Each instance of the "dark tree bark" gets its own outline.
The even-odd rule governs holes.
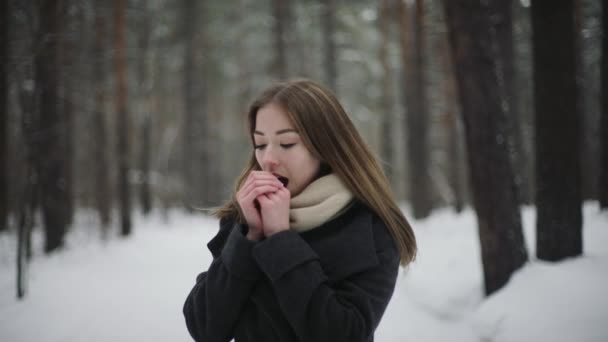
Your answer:
[[[500,12],[499,0],[492,0],[487,2],[463,0],[445,0],[444,5],[459,93],[464,124],[474,205],[478,220],[485,285],[485,293],[489,295],[506,284],[512,273],[526,262],[527,257],[522,230],[521,218],[518,207],[518,198],[509,154],[508,137],[508,108],[501,106],[506,97],[500,81],[504,70],[497,62],[496,57],[498,42],[496,28],[491,19],[505,14]]]
[[[390,18],[391,8],[388,0],[381,0],[379,4],[379,10],[378,23],[381,35],[381,42],[379,54],[383,72],[382,79],[382,94],[380,99],[381,117],[381,146],[380,150],[385,172],[388,178],[394,183],[393,170],[394,166],[393,135],[392,128],[395,122],[392,103],[393,103],[393,90],[392,73],[388,51],[390,40]]]
[[[34,88],[21,84],[19,91],[19,102],[21,110],[20,116],[21,120],[21,127],[23,138],[22,152],[24,156],[24,182],[18,198],[17,209],[18,220],[17,255],[16,259],[17,265],[17,299],[25,298],[26,290],[26,282],[27,262],[31,259],[32,253],[31,234],[34,223],[34,215],[37,205],[37,195],[39,191],[38,163],[39,157],[35,154],[39,151],[37,147],[39,143],[37,140],[40,136],[37,132],[39,125],[38,121],[39,119],[38,100],[36,97]],[[24,80],[34,78],[34,63],[33,58],[26,61],[23,73],[25,74]]]
[[[9,14],[8,1],[2,1],[0,4],[0,69],[0,232],[8,229],[8,216],[9,212],[8,203],[8,179],[7,175],[8,143],[8,81],[7,66],[9,58],[9,40],[8,31],[9,27],[8,22],[10,17]]]
[[[424,5],[422,0],[416,0],[415,5],[414,41],[414,51],[413,68],[408,71],[412,74],[411,83],[406,84],[411,88],[412,95],[407,114],[409,162],[410,172],[410,199],[414,217],[418,219],[426,217],[430,214],[432,207],[431,185],[429,171],[429,159],[430,151],[428,137],[428,123],[429,113],[426,89],[427,81],[427,71],[425,53],[426,46],[424,28],[425,24],[424,15]]]
[[[337,68],[336,45],[335,39],[336,23],[336,13],[335,9],[336,5],[335,0],[322,0],[323,10],[322,18],[323,24],[323,28],[324,56],[324,61],[326,84],[332,91],[337,92]]]
[[[23,191],[19,200],[19,210],[17,246],[17,255],[16,259],[17,273],[16,281],[17,289],[17,298],[20,299],[24,298],[26,293],[26,281],[27,263],[31,257],[31,233],[34,222],[34,199],[36,188],[35,172],[30,147],[27,143],[23,150],[26,155],[25,175],[26,179]]]
[[[116,120],[117,128],[118,187],[119,199],[119,206],[121,229],[121,236],[127,236],[131,234],[131,214],[130,191],[128,176],[129,168],[129,144],[128,140],[129,124],[129,117],[127,107],[127,74],[126,51],[126,0],[114,0],[114,23],[115,27],[114,34],[114,55],[116,82],[116,110],[117,116]]]
[[[105,22],[106,14],[103,10],[105,2],[104,0],[96,0],[95,13],[95,40],[92,59],[94,64],[93,69],[95,96],[95,107],[94,111],[92,133],[94,137],[94,153],[91,155],[95,157],[94,180],[95,206],[98,213],[102,229],[102,235],[107,236],[109,224],[110,224],[111,192],[109,177],[109,172],[107,131],[105,103],[106,99],[106,45],[106,27]]]
[[[67,0],[61,0],[63,22],[59,24],[61,25],[60,34],[61,39],[60,56],[59,79],[62,84],[61,91],[61,109],[63,113],[65,146],[64,157],[66,165],[65,183],[67,198],[66,206],[67,212],[67,220],[68,224],[72,224],[74,212],[73,179],[73,161],[74,157],[73,138],[73,123],[75,95],[74,90],[75,58],[76,50],[74,38],[76,31],[74,27],[75,24],[72,16],[70,6],[76,5]]]
[[[582,226],[580,164],[579,154],[580,138],[579,133],[580,125],[577,104],[577,90],[575,69],[574,5],[572,0],[563,0],[550,2],[533,0],[531,10],[533,37],[534,88],[535,94],[536,126],[536,158],[537,258],[544,260],[555,261],[582,254]]]
[[[40,179],[42,197],[41,201],[43,222],[45,230],[45,244],[44,249],[47,254],[61,247],[67,227],[69,210],[68,204],[69,198],[67,190],[67,163],[64,156],[66,149],[65,118],[59,110],[58,105],[59,74],[58,44],[59,24],[62,20],[61,16],[62,12],[61,1],[51,0],[44,0],[40,2],[39,13],[39,48],[36,54],[36,68],[38,93],[40,97],[40,108],[41,112],[39,124],[40,135],[37,147],[37,153],[39,161],[38,172]]]
[[[606,6],[606,2],[602,2],[602,44],[601,67],[601,110],[600,133],[601,145],[600,149],[599,186],[599,197],[600,207],[604,210],[608,209],[608,6]]]
[[[151,121],[152,117],[151,108],[151,90],[152,86],[148,69],[149,64],[150,18],[150,13],[147,7],[147,1],[141,1],[141,16],[142,23],[140,29],[139,46],[140,54],[138,75],[140,90],[140,108],[141,132],[140,163],[139,167],[141,175],[141,182],[139,188],[139,195],[142,212],[146,215],[150,213],[152,205],[150,190],[150,164],[151,142]]]

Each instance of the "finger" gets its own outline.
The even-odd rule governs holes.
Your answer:
[[[283,199],[289,199],[291,196],[290,192],[286,187],[280,188],[282,189],[277,190],[276,194],[282,198]]]
[[[272,176],[272,173],[268,171],[262,170],[253,170],[252,169],[251,174],[260,175],[268,175]]]
[[[246,184],[251,184],[251,183],[267,181],[271,182],[275,182],[282,185],[282,182],[279,181],[277,177],[270,173],[265,171],[252,171],[249,175]]]
[[[281,186],[284,186],[283,182],[280,181],[277,176],[274,175],[268,172],[264,172],[262,173],[257,173],[252,176],[254,181],[261,181],[263,180],[270,181],[274,182],[275,181],[281,184]]]
[[[252,201],[257,198],[264,195],[271,194],[277,191],[279,189],[275,186],[271,185],[267,186],[262,186],[254,188],[254,189],[247,194],[248,195],[243,198],[246,200],[250,200]]]
[[[289,200],[289,198],[283,194],[282,196],[278,191],[273,193],[268,194],[268,198],[274,203],[276,204],[284,202]]]
[[[257,199],[261,206],[265,207],[271,203],[270,200],[266,194],[263,194],[259,196],[258,195]]]
[[[252,171],[250,174],[250,176],[257,180],[264,179],[270,179],[268,180],[276,179],[277,177],[271,173],[267,171]]]
[[[272,179],[256,179],[255,177],[251,177],[253,178],[247,180],[245,184],[243,185],[239,191],[240,193],[245,194],[246,194],[256,187],[267,185],[274,185],[278,187],[282,187],[282,183],[277,179],[276,178]]]
[[[252,192],[256,192],[256,196],[260,194],[259,189],[265,189],[261,191],[263,192],[272,191],[276,191],[282,188],[282,184],[278,181],[261,180],[253,181],[244,188],[241,193],[244,196],[249,196]],[[266,190],[270,188],[272,190]]]
[[[246,202],[251,201],[261,194],[267,192],[274,192],[281,188],[275,184],[269,183],[264,184],[257,186],[252,183],[245,188],[238,191],[236,196],[238,202]]]

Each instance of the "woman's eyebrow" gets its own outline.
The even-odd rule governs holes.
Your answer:
[[[276,130],[275,134],[278,135],[291,132],[296,133],[298,132],[294,129],[282,129],[277,131]],[[262,132],[256,130],[254,133],[255,135],[259,135],[263,136],[266,135]]]

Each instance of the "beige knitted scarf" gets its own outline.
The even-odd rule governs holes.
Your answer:
[[[319,226],[337,216],[346,208],[353,198],[352,194],[335,174],[330,174],[319,178],[310,184],[299,194],[291,199],[290,210],[290,228],[298,232],[302,232],[307,231]]]

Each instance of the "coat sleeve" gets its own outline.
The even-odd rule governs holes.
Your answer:
[[[234,327],[241,311],[255,284],[262,274],[259,268],[252,257],[252,248],[255,244],[245,238],[243,231],[244,227],[238,224],[231,227],[221,229],[217,236],[207,244],[215,257],[208,270],[197,276],[196,283],[186,299],[183,310],[187,327],[190,334],[195,341],[216,342],[226,342],[232,340]]]
[[[285,231],[274,235],[254,247],[254,257],[262,270],[270,280],[282,310],[300,341],[369,341],[375,330],[393,293],[399,266],[399,256],[393,243],[389,244],[383,249],[376,251],[377,263],[364,271],[355,273],[335,283],[330,283],[321,265],[319,258],[312,248],[294,231]]]

